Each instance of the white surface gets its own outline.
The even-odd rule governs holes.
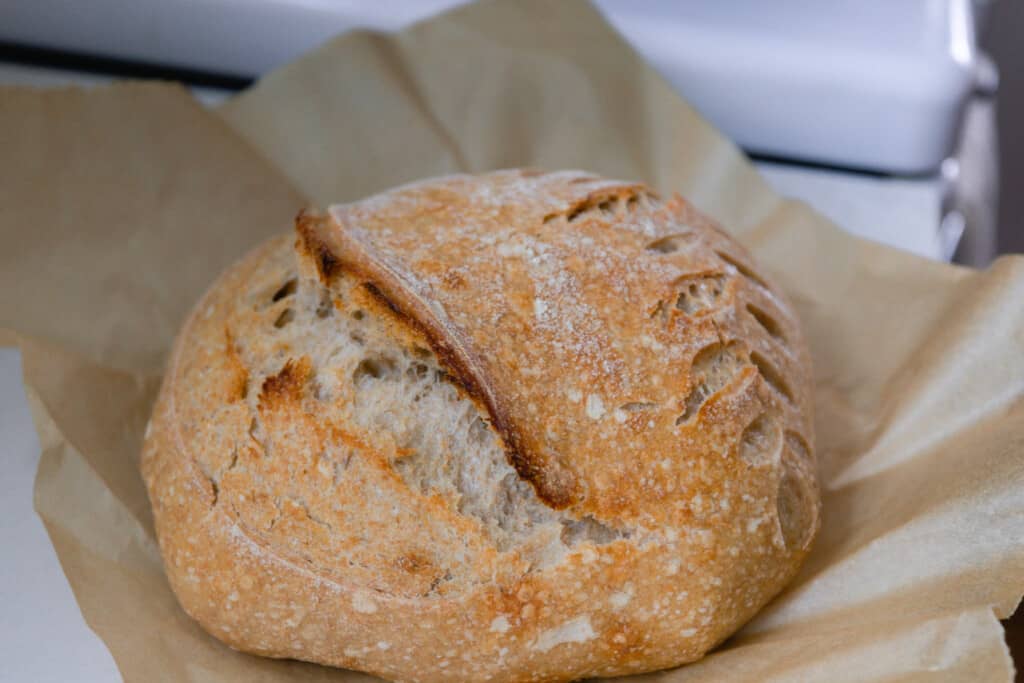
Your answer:
[[[976,56],[971,0],[859,0],[855,2],[732,0],[725,2],[661,0],[599,0],[599,5],[624,35],[679,92],[721,130],[745,148],[760,153],[905,174],[934,171],[953,148],[963,103],[972,87]]]
[[[596,0],[597,5],[623,34],[697,109],[744,147],[764,153],[902,173],[933,171],[952,149],[963,101],[972,86],[976,55],[971,0],[868,0],[822,3],[817,0],[732,0],[720,3],[703,0]],[[16,0],[0,5],[0,38],[69,50],[245,75],[258,75],[291,60],[336,34],[359,26],[392,31],[466,0],[395,0],[375,2],[352,0],[247,0],[242,6],[239,0],[92,0],[84,4],[61,0]]]
[[[859,236],[906,250],[931,259],[950,261],[960,234],[953,239],[940,228],[943,181],[938,176],[916,179],[874,176],[775,163],[756,162],[757,168],[779,194],[806,202],[841,227]]]
[[[0,680],[4,683],[51,683],[117,681],[121,678],[106,647],[84,622],[42,523],[32,507],[33,483],[39,456],[39,445],[21,384],[20,353],[10,349],[0,349],[0,548],[4,549],[0,569]]]
[[[373,3],[360,0],[90,0],[86,3],[63,0],[15,0],[0,4],[0,39],[53,48],[252,77],[286,63],[337,34],[356,27],[395,30],[469,0],[381,0]]]

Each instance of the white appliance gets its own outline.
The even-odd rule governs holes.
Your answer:
[[[967,261],[983,262],[991,255],[994,208],[994,118],[989,108],[976,111],[968,159],[949,162],[963,141],[971,92],[995,90],[994,70],[975,45],[975,27],[987,4],[978,0],[868,0],[822,3],[812,0],[727,0],[596,0],[595,4],[622,33],[698,110],[747,150],[763,157],[762,170],[780,192],[805,200],[850,231],[934,258],[949,260],[964,233]],[[252,79],[296,57],[338,33],[358,26],[391,31],[465,2],[461,0],[172,0],[93,0],[84,4],[61,0],[10,0],[0,5],[0,42]],[[7,66],[6,81],[54,80],[53,72],[26,74]]]
[[[952,150],[963,105],[976,80],[975,13],[971,0],[876,0],[823,3],[813,0],[731,0],[725,3],[696,0],[597,0],[596,4],[634,46],[723,131],[748,149],[779,156],[903,174],[933,172]],[[465,1],[433,0],[378,2],[287,0],[178,0],[106,0],[70,4],[66,0],[7,1],[0,11],[0,39],[54,48],[253,78],[294,58],[337,33],[358,26],[391,31]]]

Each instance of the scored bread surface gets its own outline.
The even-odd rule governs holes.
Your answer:
[[[214,636],[243,651],[363,670],[396,680],[562,680],[648,671],[694,661],[745,623],[792,578],[817,532],[819,505],[813,450],[810,365],[797,320],[781,294],[738,244],[677,196],[663,201],[642,185],[609,181],[579,172],[506,171],[425,181],[297,219],[295,234],[271,240],[226,272],[199,303],[177,340],[144,445],[143,468],[170,583],[186,611]]]

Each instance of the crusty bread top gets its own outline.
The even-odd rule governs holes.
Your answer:
[[[370,291],[423,332],[462,386],[486,407],[516,469],[546,503],[618,528],[680,526],[691,513],[669,503],[678,469],[691,465],[680,453],[709,452],[724,454],[741,445],[740,458],[727,460],[739,471],[772,454],[771,440],[786,437],[806,444],[811,430],[808,365],[795,320],[764,277],[755,273],[747,254],[677,197],[662,203],[643,187],[573,173],[534,175],[513,172],[411,185],[361,203],[333,207],[328,217],[306,216],[298,226],[303,245],[318,262],[325,284],[340,269],[372,283]],[[749,424],[752,430],[737,442],[732,431]],[[737,389],[705,401],[727,385]]]
[[[737,244],[680,198],[660,199],[642,185],[603,180],[578,172],[507,171],[429,180],[297,219],[296,237],[273,239],[226,273],[198,305],[178,339],[146,439],[143,466],[168,575],[183,607],[205,627],[240,650],[335,664],[408,680],[558,680],[660,668],[695,659],[744,623],[793,576],[817,529],[819,506],[813,452],[809,362],[796,319],[778,290]]]

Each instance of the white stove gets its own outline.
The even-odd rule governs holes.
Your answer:
[[[988,3],[978,0],[868,0],[830,4],[809,0],[703,2],[699,0],[596,0],[595,4],[609,20],[689,102],[754,156],[768,180],[782,193],[808,202],[849,231],[935,259],[950,260],[963,234],[962,261],[981,263],[989,259],[994,210],[994,119],[991,107],[971,106],[973,93],[994,91],[996,72],[975,46],[975,31]],[[0,8],[0,41],[195,71],[253,78],[293,59],[336,34],[357,27],[394,31],[466,0],[394,0],[374,3],[345,0],[97,0],[73,4],[62,0],[11,0]],[[0,64],[0,82],[51,83],[100,79],[104,75],[65,73]],[[227,94],[205,91],[202,98],[211,103]]]
[[[709,3],[696,0],[597,0],[597,6],[622,33],[697,109],[746,149],[762,157],[759,166],[778,191],[806,201],[852,232],[937,259],[949,260],[966,228],[964,255],[968,261],[982,262],[989,257],[995,199],[982,190],[993,185],[994,131],[990,106],[967,107],[973,92],[994,89],[994,70],[976,50],[975,27],[987,3],[967,0],[883,0],[824,4],[809,0],[788,0],[767,5],[756,0]],[[464,2],[460,0],[424,0],[369,3],[346,0],[210,0],[99,0],[70,6],[62,0],[13,1],[2,9],[0,40],[70,52],[252,78],[290,60],[340,32],[358,27],[394,30]],[[0,69],[1,82],[51,83],[101,78],[8,65]],[[965,122],[973,117],[971,148],[964,157]],[[214,102],[224,94],[203,92],[204,100]],[[960,187],[981,188],[966,194]]]

